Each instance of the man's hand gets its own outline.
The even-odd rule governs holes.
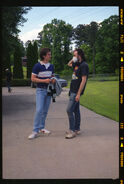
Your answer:
[[[49,84],[52,80],[50,79],[45,79],[44,82]]]
[[[56,81],[57,80],[53,79],[50,81],[54,84]]]
[[[68,63],[67,65],[71,67],[72,67],[73,60],[71,59]]]
[[[75,101],[78,102],[79,102],[80,98],[80,95],[78,93],[75,98]]]
[[[31,76],[31,80],[32,82],[41,83],[48,83],[49,84],[52,80],[48,78],[49,79],[41,79],[37,78],[37,76],[33,74]]]

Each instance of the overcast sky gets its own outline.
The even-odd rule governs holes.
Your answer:
[[[65,21],[65,22],[70,24],[74,27],[75,27],[80,24],[89,24],[93,21],[98,22],[98,23],[108,18],[112,15],[119,15],[119,7],[115,6],[81,6],[65,7],[59,6],[53,7],[47,6],[49,7],[44,7],[40,6],[42,7],[32,7],[32,9],[23,17],[27,19],[27,23],[26,21],[22,26],[18,28],[22,31],[19,33],[19,37],[24,43],[29,40],[37,39],[38,33],[42,30],[44,25],[51,22],[54,18]]]

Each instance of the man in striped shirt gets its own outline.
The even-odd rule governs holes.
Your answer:
[[[28,139],[32,139],[38,137],[40,133],[45,134],[50,134],[50,131],[45,129],[45,122],[50,104],[51,100],[51,95],[50,97],[47,93],[47,89],[48,85],[50,82],[54,83],[55,81],[55,79],[51,79],[54,75],[54,66],[51,64],[49,62],[51,58],[51,52],[49,48],[42,48],[40,54],[41,61],[35,64],[33,68],[31,77],[31,81],[36,83],[37,84],[36,91],[36,111],[34,121],[33,131],[31,135],[29,135]]]

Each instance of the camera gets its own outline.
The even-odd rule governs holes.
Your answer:
[[[54,85],[55,84],[49,83],[47,90],[47,94],[48,96],[52,96],[52,99],[54,103],[55,101],[56,95],[56,91]]]

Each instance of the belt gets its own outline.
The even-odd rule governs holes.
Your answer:
[[[39,88],[47,89],[47,86],[42,86]]]

